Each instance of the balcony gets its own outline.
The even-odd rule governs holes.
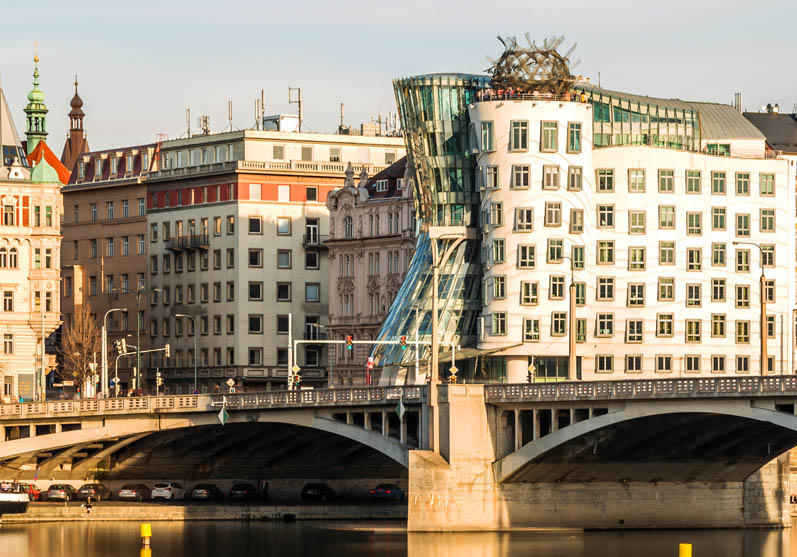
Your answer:
[[[304,340],[327,340],[328,336],[326,332],[321,330],[320,331],[318,327],[307,325],[304,332]]]
[[[329,239],[329,235],[320,235],[316,233],[309,234],[304,234],[302,238],[302,244],[304,248],[309,249],[328,249],[326,243]]]
[[[165,244],[166,249],[173,251],[188,251],[200,249],[205,250],[209,248],[209,234],[200,234],[198,235],[191,235],[174,237],[166,241]]]

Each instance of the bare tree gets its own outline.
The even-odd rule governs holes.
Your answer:
[[[63,365],[63,380],[74,380],[77,386],[82,386],[84,382],[91,374],[89,363],[94,361],[94,353],[99,354],[101,346],[100,329],[89,302],[85,301],[84,303],[76,307],[71,320],[65,324],[61,350]]]

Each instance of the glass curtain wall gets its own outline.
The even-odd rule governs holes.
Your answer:
[[[396,340],[402,335],[413,341],[418,333],[421,341],[428,341],[431,333],[432,279],[432,256],[428,231],[430,226],[477,226],[480,198],[476,175],[476,159],[471,153],[468,105],[475,100],[476,92],[489,86],[489,77],[461,74],[431,74],[394,80],[394,89],[406,142],[408,161],[415,173],[416,188],[415,201],[419,231],[416,250],[403,284],[391,307],[378,338],[382,340]],[[477,342],[481,276],[480,241],[468,240],[460,244],[440,271],[438,292],[440,337],[443,342],[454,341],[463,347],[475,346]],[[415,353],[412,344],[403,350],[397,345],[378,345],[373,354],[376,365],[383,366],[383,376],[394,377],[400,367],[414,367]],[[429,350],[421,347],[421,367],[425,366]]]

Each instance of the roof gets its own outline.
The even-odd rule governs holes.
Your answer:
[[[4,166],[9,156],[15,156],[19,165],[27,165],[24,151],[11,115],[4,91],[0,87],[0,156],[0,166]]]
[[[366,185],[369,195],[369,199],[400,198],[404,196],[403,190],[398,190],[397,185],[397,180],[404,177],[407,164],[407,157],[405,156],[394,163],[368,179]],[[376,181],[387,180],[388,186],[387,191],[378,192],[376,189]]]
[[[747,112],[743,115],[753,125],[761,131],[766,138],[768,143],[773,149],[782,151],[786,153],[797,153],[797,114],[783,114],[772,112]]]
[[[70,178],[70,172],[63,164],[44,141],[40,139],[34,149],[27,157],[28,162],[33,168],[31,175],[31,179],[38,182],[52,182],[47,172],[43,174],[41,168],[37,173],[37,169],[42,163],[42,159],[54,171],[59,181],[64,185],[68,183]],[[35,178],[39,175],[39,179]]]
[[[69,186],[64,191],[79,189],[102,182],[129,180],[135,180],[142,174],[146,173],[148,168],[142,168],[142,153],[149,153],[149,149],[154,148],[155,144],[150,143],[116,148],[99,151],[87,152],[77,157],[71,175]],[[96,160],[102,158],[102,175],[95,180]],[[110,160],[115,158],[121,153],[117,167],[117,172],[112,175]],[[134,150],[138,152],[134,156],[132,169],[127,169],[127,155],[132,155]],[[81,178],[78,168],[81,161],[86,161],[84,168],[85,175]]]

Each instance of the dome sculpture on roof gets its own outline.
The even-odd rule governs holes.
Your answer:
[[[82,110],[83,102],[81,98],[78,93],[78,83],[77,76],[76,74],[74,83],[75,89],[75,93],[73,97],[70,102],[70,106],[73,110],[69,115],[78,113],[83,114]]]
[[[575,43],[563,56],[557,50],[564,40],[563,36],[546,39],[540,47],[525,34],[528,47],[521,47],[515,37],[503,38],[499,36],[498,40],[504,45],[504,53],[496,60],[488,59],[492,65],[486,71],[492,76],[491,87],[497,91],[510,89],[518,93],[532,93],[562,95],[570,89],[574,80],[571,71],[579,62],[571,63],[570,57],[575,49]]]

